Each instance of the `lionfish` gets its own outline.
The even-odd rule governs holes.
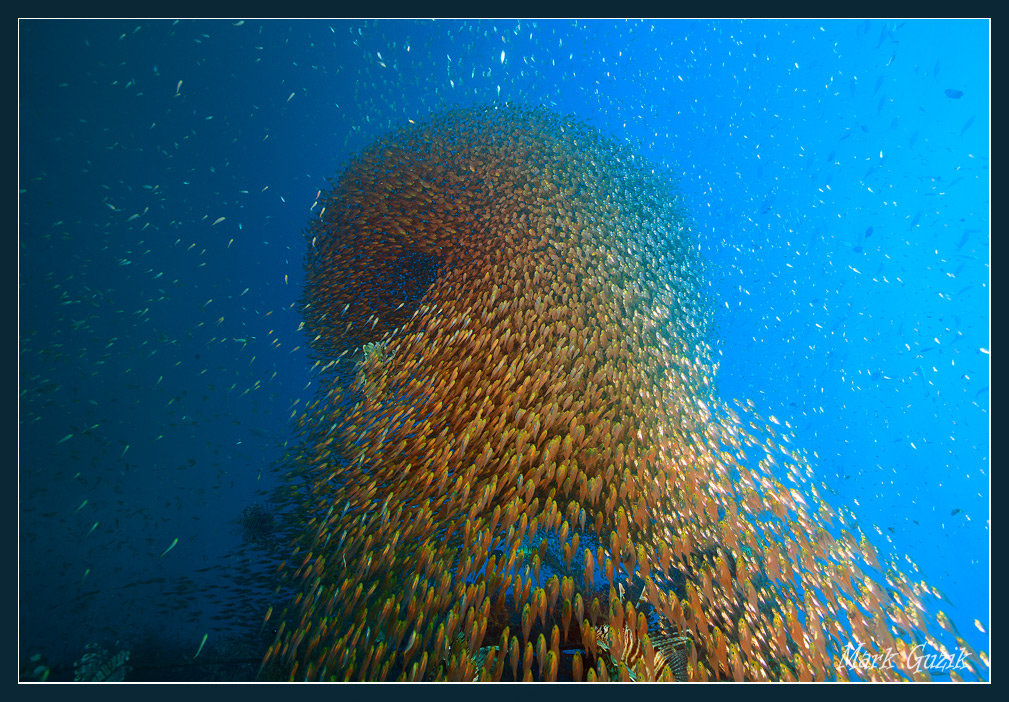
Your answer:
[[[692,643],[689,636],[661,633],[649,637],[653,655],[651,666],[647,663],[644,642],[635,630],[625,625],[622,632],[605,624],[595,626],[596,636],[596,646],[600,651],[608,667],[623,669],[620,664],[624,664],[630,680],[657,681],[662,680],[664,671],[668,668],[676,682],[685,682],[689,679],[687,674],[689,647]]]
[[[98,682],[114,682],[123,681],[131,669],[127,664],[131,652],[124,650],[111,654],[97,643],[88,643],[85,648],[86,653],[74,664],[75,672],[75,681]]]

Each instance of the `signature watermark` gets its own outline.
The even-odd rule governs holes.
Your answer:
[[[967,660],[967,651],[961,648],[955,649],[955,653],[935,651],[929,652],[923,644],[918,644],[903,654],[890,648],[875,653],[865,650],[862,644],[856,645],[849,643],[842,654],[842,660],[850,669],[864,671],[872,669],[892,670],[897,668],[914,673],[944,673],[953,670],[970,669]]]

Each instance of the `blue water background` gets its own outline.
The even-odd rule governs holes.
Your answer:
[[[275,483],[270,468],[291,436],[290,416],[312,398],[313,386],[297,309],[306,224],[317,192],[372,138],[446,106],[508,101],[544,105],[580,116],[679,178],[704,255],[709,259],[722,357],[718,388],[725,398],[753,399],[759,412],[787,423],[817,470],[817,486],[834,505],[848,505],[881,550],[908,554],[904,571],[941,589],[950,603],[939,602],[974,649],[990,651],[989,637],[972,623],[990,624],[989,357],[989,29],[987,21],[244,21],[133,21],[21,21],[19,36],[19,267],[20,397],[19,490],[20,660],[42,651],[51,663],[75,661],[87,642],[150,642],[195,653],[205,632],[213,640],[261,621],[260,601],[227,574],[256,566],[255,555],[235,556],[242,537],[233,520]]]

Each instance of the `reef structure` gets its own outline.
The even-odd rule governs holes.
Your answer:
[[[264,659],[263,675],[295,680],[752,680],[927,679],[910,665],[859,668],[845,656],[850,643],[869,656],[936,641],[925,626],[927,587],[904,576],[892,556],[886,567],[852,518],[820,498],[808,459],[777,419],[761,420],[753,405],[718,397],[711,303],[699,246],[669,175],[582,122],[539,108],[494,106],[455,109],[393,132],[357,155],[319,201],[320,215],[309,225],[303,314],[322,389],[298,420],[303,439],[295,458],[288,496],[303,528],[283,569],[297,593],[271,623],[279,630]]]

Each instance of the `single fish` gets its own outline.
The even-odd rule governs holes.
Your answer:
[[[194,661],[198,657],[204,646],[208,638],[208,633],[204,633],[203,637],[196,653],[193,658]]]
[[[176,546],[179,540],[177,536],[169,546],[170,547],[166,548],[159,558],[162,558]]]

